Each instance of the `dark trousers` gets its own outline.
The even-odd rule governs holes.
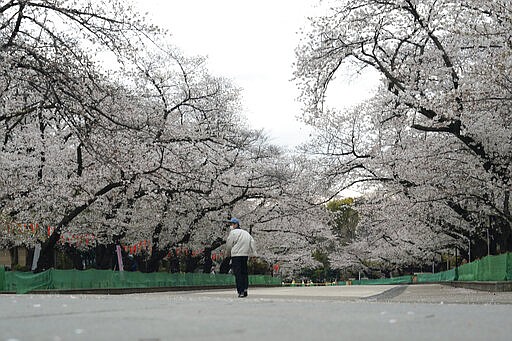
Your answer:
[[[246,256],[236,256],[231,258],[231,265],[233,273],[235,276],[237,291],[239,294],[243,294],[248,288],[249,281],[248,280],[248,271],[247,267],[248,257]]]

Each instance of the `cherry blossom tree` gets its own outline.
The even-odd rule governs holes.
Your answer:
[[[53,224],[57,225],[42,251],[51,250],[72,221],[88,233],[109,225],[106,237],[117,240],[126,234],[126,226],[133,223],[132,212],[144,197],[166,193],[168,200],[180,200],[168,193],[207,193],[211,184],[200,175],[212,170],[201,163],[217,164],[213,158],[210,163],[208,152],[218,146],[224,146],[233,133],[233,113],[237,105],[237,91],[227,81],[209,76],[204,67],[204,58],[185,58],[179,51],[156,43],[158,30],[143,21],[120,1],[99,6],[88,3],[82,5],[72,2],[22,2],[10,1],[0,8],[6,20],[2,25],[5,42],[2,48],[4,62],[2,126],[3,138],[3,179],[6,185],[2,194],[2,208],[19,221],[36,221],[41,225]],[[94,60],[94,53],[112,53],[121,63],[116,72],[107,74]],[[153,47],[158,55],[137,51],[140,45]],[[50,252],[43,252],[43,263],[48,262]],[[231,150],[238,148],[236,139],[232,138]],[[48,264],[39,266],[43,270]]]
[[[361,207],[360,233],[373,257],[385,258],[389,263],[430,261],[433,253],[456,246],[462,249],[471,240],[480,245],[484,242],[482,232],[491,227],[503,250],[511,250],[510,182],[511,136],[510,117],[510,78],[507,71],[511,62],[510,5],[507,1],[411,1],[407,0],[385,1],[362,0],[358,1],[333,1],[333,8],[329,15],[313,19],[312,28],[297,51],[296,78],[302,93],[305,120],[318,128],[318,138],[308,147],[311,152],[325,157],[326,174],[338,191],[346,187],[367,184],[366,190],[373,195]],[[380,72],[382,84],[374,98],[352,110],[340,111],[329,108],[325,95],[338,74],[348,68],[372,68]]]
[[[3,179],[6,183],[2,196],[2,207],[8,206],[9,214],[22,221],[28,216],[42,225],[49,217],[57,227],[48,244],[51,249],[62,228],[105,193],[123,186],[128,179],[111,179],[109,172],[102,174],[101,168],[110,170],[108,165],[102,164],[96,169],[95,180],[90,186],[83,186],[86,182],[84,171],[83,153],[87,149],[92,150],[89,133],[102,124],[115,119],[107,114],[111,107],[119,103],[120,87],[107,82],[93,56],[102,53],[110,53],[118,58],[130,56],[134,43],[157,33],[156,29],[143,23],[123,2],[114,1],[99,7],[90,2],[60,1],[3,1],[0,8],[1,18],[2,100],[0,118],[3,145],[1,158],[6,158]],[[77,177],[84,182],[70,186]],[[72,153],[75,164],[67,163]]]
[[[57,247],[76,258],[76,267],[80,266],[80,253],[95,247],[97,261],[102,268],[110,268],[109,258],[116,245],[146,244],[146,271],[156,271],[160,262],[173,248],[184,246],[205,251],[197,257],[209,258],[208,253],[222,245],[227,232],[224,221],[232,215],[240,216],[257,238],[261,238],[261,256],[270,261],[311,262],[311,253],[317,242],[330,238],[329,231],[324,229],[325,213],[315,207],[322,189],[313,182],[315,172],[304,166],[310,161],[288,158],[276,147],[269,144],[261,132],[247,128],[240,115],[239,90],[227,80],[209,74],[203,57],[189,57],[168,43],[168,38],[159,29],[148,24],[123,1],[105,3],[66,1],[3,1],[0,5],[2,46],[0,50],[1,66],[0,129],[2,140],[0,152],[0,207],[3,226],[30,224],[40,227],[37,233],[2,234],[2,246],[43,244],[37,272],[53,266],[53,253]],[[273,250],[283,248],[295,250],[293,256],[286,252],[275,258]]]

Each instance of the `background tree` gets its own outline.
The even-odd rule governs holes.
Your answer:
[[[358,212],[352,208],[355,202],[353,198],[347,198],[343,199],[336,199],[329,201],[326,205],[327,210],[333,213],[332,223],[332,227],[335,233],[342,243],[349,244],[356,236],[356,231],[359,220]]]

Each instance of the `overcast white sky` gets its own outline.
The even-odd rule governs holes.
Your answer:
[[[308,23],[306,17],[319,12],[318,0],[170,0],[133,0],[142,12],[148,12],[148,17],[156,24],[169,30],[173,37],[173,43],[189,55],[203,55],[208,57],[208,67],[212,74],[229,78],[242,89],[244,113],[251,127],[256,129],[263,128],[273,143],[284,146],[292,147],[306,140],[310,128],[297,121],[300,111],[300,104],[296,99],[300,93],[291,81],[295,56],[294,51],[299,41],[298,31]],[[364,81],[347,84],[341,90],[345,101],[349,104],[366,97],[359,89],[364,87]]]

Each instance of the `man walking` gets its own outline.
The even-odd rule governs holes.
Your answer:
[[[237,218],[230,218],[229,223],[231,229],[226,242],[226,255],[231,257],[231,265],[235,278],[237,291],[240,298],[247,297],[248,281],[248,273],[247,264],[249,256],[256,256],[256,251],[254,239],[252,237],[247,231],[241,229],[240,222]]]

